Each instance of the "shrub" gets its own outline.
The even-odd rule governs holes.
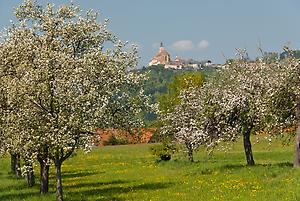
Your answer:
[[[121,145],[128,144],[127,140],[123,138],[118,137],[114,135],[111,135],[108,140],[109,141],[107,141],[102,144],[107,145]]]
[[[151,147],[150,146],[151,153],[152,151],[152,154],[160,158],[160,160],[164,161],[168,161],[170,160],[173,153],[175,152],[176,148],[173,144],[167,143],[162,143],[164,144],[155,145]]]

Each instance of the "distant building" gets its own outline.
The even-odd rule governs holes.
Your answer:
[[[170,62],[171,61],[170,56],[170,55],[163,46],[163,43],[161,43],[158,53],[154,56],[152,60],[150,61],[149,66],[154,65],[162,64],[164,65]]]
[[[163,64],[165,69],[179,69],[177,70],[184,69],[201,69],[205,67],[215,67],[215,65],[209,60],[197,61],[193,59],[184,59],[177,56],[176,56],[175,60],[172,61],[170,55],[163,46],[162,42],[161,44],[158,53],[153,57],[149,64],[149,66]]]
[[[183,67],[183,59],[178,57],[177,55],[174,61],[169,61],[169,62],[165,64],[165,68],[178,69],[182,69]]]

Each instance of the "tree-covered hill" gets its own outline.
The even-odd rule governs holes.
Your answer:
[[[154,66],[145,67],[142,69],[138,70],[138,72],[143,74],[147,74],[148,78],[148,79],[144,84],[144,86],[145,94],[150,96],[151,98],[152,103],[156,103],[158,101],[158,97],[168,92],[168,89],[170,85],[174,80],[175,77],[183,74],[190,73],[202,74],[205,78],[217,72],[217,68],[207,67],[206,68],[197,70],[193,69],[184,69],[180,70],[170,69],[165,69],[163,65],[152,65]],[[156,115],[152,113],[148,114],[145,115],[145,120],[148,126],[152,121],[156,119]]]
[[[154,66],[145,67],[142,69],[138,70],[139,72],[144,74],[145,73],[147,74],[149,79],[145,82],[145,87],[144,87],[146,95],[151,95],[152,98],[153,96],[153,100],[157,100],[156,99],[155,97],[159,94],[166,93],[168,89],[168,85],[173,81],[175,76],[189,72],[197,72],[201,73],[206,77],[216,72],[216,68],[207,67],[207,68],[202,69],[198,70],[192,69],[185,69],[179,70],[169,69],[165,69],[163,65],[152,65]]]

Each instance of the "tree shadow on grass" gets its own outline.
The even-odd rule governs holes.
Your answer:
[[[102,187],[107,185],[111,185],[120,184],[130,183],[130,181],[120,180],[112,180],[114,181],[102,182],[92,182],[84,183],[72,184],[70,185],[66,184],[64,185],[64,189],[68,190],[69,189],[76,189],[88,187]]]
[[[3,177],[8,180],[14,180],[15,182],[10,183],[0,187],[0,192],[4,192],[9,191],[13,189],[19,190],[28,189],[27,184],[26,186],[26,182],[23,177],[21,178],[17,178],[13,175],[8,175]],[[0,201],[2,201],[1,197],[0,196]]]
[[[103,174],[106,172],[102,171],[104,172],[93,171],[95,172],[87,171],[79,171],[77,172],[63,172],[62,175],[62,179],[65,180],[71,179],[74,178],[80,178],[78,177],[82,178],[90,176],[99,174]],[[49,179],[55,179],[55,174],[51,174],[49,177]]]
[[[4,188],[0,188],[0,201],[19,200],[32,200],[28,198],[41,198],[38,200],[43,200],[44,197],[46,197],[54,195],[55,192],[52,190],[51,189],[50,185],[49,188],[49,193],[45,195],[41,195],[39,191],[39,183],[36,184],[32,187],[28,187],[24,179],[22,182],[20,182],[14,185],[7,186]]]
[[[282,162],[278,163],[270,164],[270,166],[273,166],[276,167],[274,166],[279,167],[288,167],[292,168],[293,167],[293,163],[289,162]],[[268,163],[267,165],[269,165]]]
[[[25,192],[15,191],[14,193],[10,193],[2,195],[0,195],[0,199],[1,201],[18,200],[25,200],[26,198],[33,197],[37,197],[42,195],[38,192],[38,189],[37,192]]]
[[[227,164],[222,166],[221,165],[220,170],[234,170],[241,169],[247,167],[251,167],[243,164]]]
[[[120,186],[120,184],[125,184],[133,181],[114,180],[116,181],[104,182],[81,183],[74,185],[69,186],[65,184],[63,189],[66,197],[66,200],[75,201],[93,200],[94,201],[122,201],[126,199],[117,197],[121,194],[124,194],[141,190],[149,190],[149,191],[161,189],[168,188],[174,184],[172,183],[168,183],[160,182],[140,184],[124,186]],[[18,186],[18,190],[0,195],[0,201],[13,200],[24,200],[32,198],[40,198],[41,201],[44,198],[50,196],[54,196],[55,192],[50,191],[46,196],[42,196],[39,192],[38,187],[34,188],[34,192],[27,192],[28,188],[26,185]],[[0,191],[3,192],[9,191],[9,188],[5,189],[1,188]],[[17,187],[15,186],[10,186],[10,189]],[[76,192],[72,192],[72,190],[77,190]],[[114,184],[116,186],[110,186]],[[101,198],[94,198],[99,197]]]
[[[118,186],[106,187],[102,185],[97,186],[93,185],[91,185],[91,189],[83,190],[81,190],[77,192],[71,192],[67,193],[68,198],[70,195],[71,199],[68,200],[75,201],[80,201],[82,200],[82,196],[84,196],[84,200],[90,198],[96,201],[109,201],[113,200],[118,201],[122,201],[126,199],[116,197],[121,194],[125,194],[141,190],[149,190],[149,191],[161,189],[168,188],[174,184],[169,182],[167,183],[160,182],[156,182],[154,183],[150,183],[140,184],[129,186]],[[101,198],[95,199],[96,196],[101,196]]]
[[[95,172],[97,171],[93,172],[85,171],[82,171],[78,172],[68,172],[64,173],[63,171],[62,177],[63,179],[76,178],[81,177],[85,177],[99,174],[103,174],[106,172]]]
[[[0,192],[6,192],[11,191],[9,190],[14,189],[17,191],[10,192],[6,194],[6,193],[3,194],[5,195],[0,195],[0,201],[17,200],[33,198],[33,197],[36,198],[40,197],[40,200],[43,200],[44,196],[39,193],[38,185],[36,185],[32,188],[35,192],[24,192],[29,189],[25,184],[26,183],[18,185],[8,186],[4,188],[0,188]],[[117,180],[114,181],[106,182],[82,183],[70,186],[66,184],[64,185],[63,183],[63,190],[70,198],[66,200],[68,200],[73,199],[78,193],[82,194],[81,191],[75,193],[73,192],[68,193],[69,188],[70,189],[78,189],[86,187],[90,187],[91,188],[97,186],[95,187],[100,187],[104,188],[106,186],[116,184],[121,184],[128,183],[127,181]],[[81,198],[75,198],[75,200],[85,200],[87,195],[83,193],[85,197]],[[55,194],[55,192],[53,191],[49,191],[49,193],[45,196],[50,196]],[[112,197],[114,199],[108,199],[106,200],[111,200],[122,201],[119,199],[115,199]]]
[[[293,166],[294,165],[290,162],[281,162],[277,163],[261,164],[256,164],[252,166],[251,166],[244,164],[230,164],[224,165],[220,167],[220,170],[235,170],[244,168],[248,167],[246,168],[265,167],[279,167],[283,168],[285,167],[292,168]]]

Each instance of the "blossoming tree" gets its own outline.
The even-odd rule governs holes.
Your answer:
[[[173,111],[168,113],[162,114],[161,119],[163,125],[160,130],[161,135],[166,136],[171,136],[175,143],[183,144],[186,148],[189,161],[194,162],[193,152],[198,149],[201,144],[205,144],[207,137],[204,133],[200,128],[198,124],[198,120],[201,110],[201,104],[199,101],[199,90],[193,88],[189,88],[182,91],[179,96],[180,102],[174,109]]]
[[[267,111],[269,115],[269,121],[268,123],[269,127],[273,133],[276,131],[280,133],[285,133],[290,132],[292,128],[296,128],[295,142],[294,151],[294,167],[300,167],[300,60],[293,57],[293,52],[286,47],[286,51],[289,55],[288,57],[282,60],[271,63],[267,69],[270,80],[270,86],[268,96],[269,106]]]
[[[233,61],[222,70],[220,77],[214,85],[213,90],[210,91],[219,109],[215,111],[215,116],[219,117],[219,124],[222,124],[221,128],[222,132],[220,132],[219,137],[221,141],[226,141],[230,140],[233,141],[242,135],[246,159],[248,165],[254,165],[254,161],[250,139],[251,133],[261,129],[267,118],[267,96],[269,92],[270,84],[270,78],[266,73],[266,64],[261,61],[250,62],[240,58]]]
[[[47,165],[50,161],[54,163],[56,174],[56,194],[57,200],[63,200],[63,195],[61,174],[61,164],[78,148],[89,149],[95,137],[95,127],[125,127],[135,128],[141,125],[142,121],[137,118],[143,107],[150,107],[147,103],[147,97],[143,95],[142,83],[145,77],[129,70],[137,65],[137,52],[134,46],[131,51],[124,52],[125,44],[107,30],[107,20],[103,23],[97,22],[97,14],[91,11],[83,15],[80,9],[72,4],[55,8],[49,3],[45,8],[30,0],[26,1],[16,9],[16,16],[19,21],[11,26],[1,41],[0,56],[0,71],[2,78],[7,80],[7,87],[11,87],[10,82],[16,82],[15,90],[7,94],[12,103],[19,101],[17,97],[22,97],[22,104],[13,108],[13,114],[21,114],[14,117],[16,121],[22,122],[22,135],[28,137],[34,146],[30,146],[31,157],[37,158]],[[10,124],[11,127],[20,128],[19,125]]]

